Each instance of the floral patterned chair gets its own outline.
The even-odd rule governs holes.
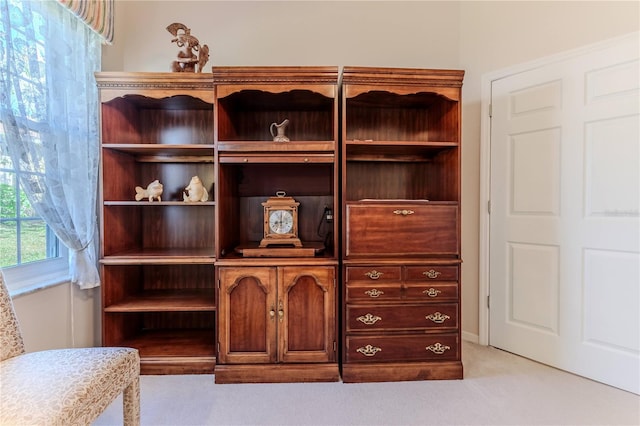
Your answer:
[[[124,425],[140,425],[139,386],[140,358],[137,349],[108,347],[61,349],[26,353],[13,307],[1,270],[0,273],[0,425],[90,425],[119,394],[123,393]]]

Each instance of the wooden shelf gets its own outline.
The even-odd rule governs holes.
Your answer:
[[[100,261],[101,264],[108,265],[141,264],[168,264],[172,263],[177,264],[191,263],[206,264],[213,264],[215,260],[213,247],[205,249],[153,249],[133,250],[103,257]]]
[[[169,311],[173,312],[188,311],[215,311],[215,297],[213,289],[209,290],[166,290],[146,291],[142,293],[105,307],[104,312],[152,312]]]
[[[360,199],[358,200],[347,200],[345,204],[391,204],[404,203],[418,205],[456,205],[460,204],[456,201],[435,201],[420,199]]]
[[[211,206],[215,206],[217,204],[213,201],[202,202],[198,202],[170,201],[165,201],[157,202],[159,201],[148,202],[147,200],[135,201],[128,201],[104,201],[103,204],[105,206],[124,206],[147,207],[176,206],[191,207]]]
[[[304,154],[298,153],[276,153],[272,152],[258,153],[234,154],[229,152],[221,153],[219,157],[219,163],[224,164],[283,164],[333,164],[336,158],[334,154],[314,153],[308,153]]]
[[[335,141],[296,141],[284,142],[262,141],[232,141],[222,140],[217,143],[219,152],[324,152],[326,151],[331,152],[335,151],[336,147]]]
[[[451,141],[420,141],[398,140],[363,140],[353,139],[351,140],[346,140],[345,143],[347,146],[352,145],[379,146],[398,146],[406,148],[414,146],[415,147],[431,147],[435,149],[445,147],[457,147],[459,142]]]
[[[139,350],[141,358],[176,358],[180,357],[191,358],[207,357],[215,360],[215,332],[213,329],[193,330],[181,329],[179,330],[156,330],[142,331],[134,337],[122,340],[119,344],[123,346],[135,347]]]
[[[103,143],[102,148],[121,152],[138,156],[150,156],[146,158],[155,158],[168,162],[172,162],[176,163],[197,161],[202,162],[213,162],[213,155],[214,145],[209,143],[181,145],[175,145],[151,143]],[[146,157],[142,157],[137,161],[144,161]]]

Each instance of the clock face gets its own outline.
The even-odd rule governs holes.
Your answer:
[[[293,216],[290,210],[272,210],[269,215],[269,227],[272,232],[278,234],[286,234],[291,233],[293,226]]]

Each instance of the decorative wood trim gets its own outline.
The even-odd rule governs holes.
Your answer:
[[[461,87],[465,71],[461,70],[425,69],[399,68],[380,68],[358,67],[349,66],[343,68],[342,77],[343,84],[351,84],[358,83],[362,84],[389,85],[407,85]]]
[[[98,72],[94,74],[98,88],[121,89],[169,89],[173,90],[188,89],[213,89],[214,85],[213,81],[212,74],[202,73],[167,73],[131,72]]]
[[[261,365],[225,365],[217,364],[215,370],[214,375],[216,384],[235,383],[279,383],[302,382],[336,382],[340,379],[338,363],[310,363],[308,364],[283,364]]]
[[[381,382],[396,381],[431,380],[450,380],[463,378],[463,366],[461,362],[457,361],[452,362],[412,363],[379,363],[357,364],[351,363],[343,365],[342,374],[343,383]]]
[[[255,67],[212,67],[213,79],[216,85],[223,84],[245,84],[268,83],[294,83],[325,84],[330,83],[337,84],[338,80],[338,67],[264,67],[259,66]]]

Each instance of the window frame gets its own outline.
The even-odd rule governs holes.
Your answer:
[[[2,271],[9,291],[12,296],[28,293],[44,288],[70,281],[68,248],[63,244],[59,242],[59,257],[31,262],[9,267],[4,267]]]

